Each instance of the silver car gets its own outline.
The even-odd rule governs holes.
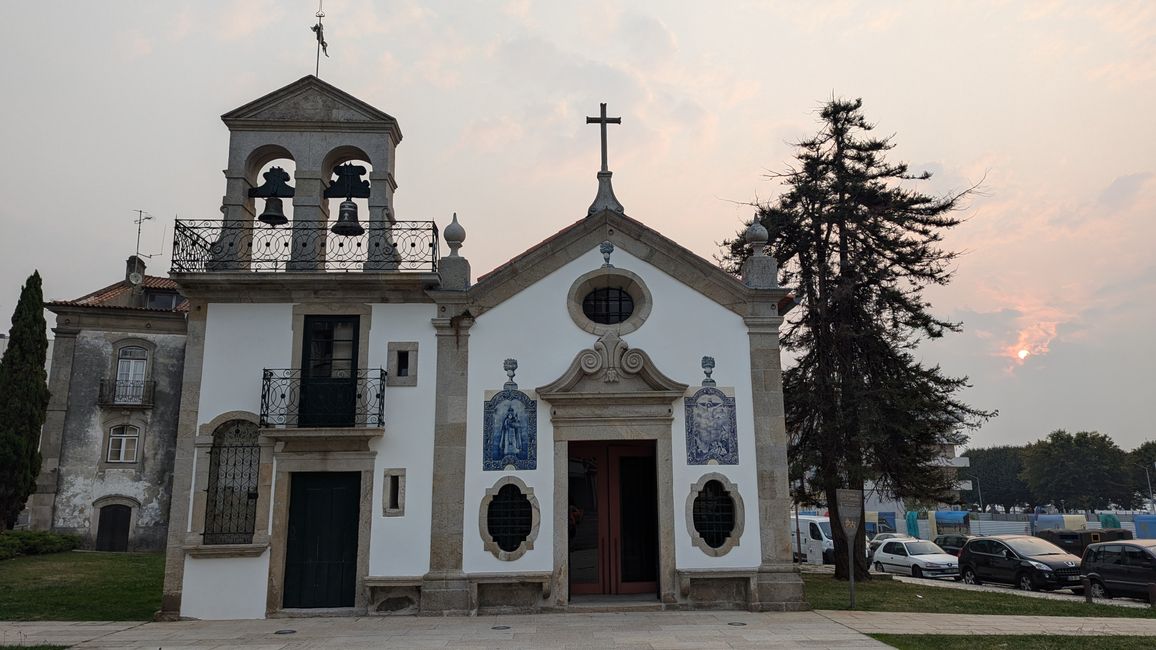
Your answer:
[[[955,578],[959,576],[958,558],[946,553],[937,545],[929,541],[911,538],[885,541],[875,552],[873,562],[875,571],[908,575],[915,577],[941,578],[946,577]]]

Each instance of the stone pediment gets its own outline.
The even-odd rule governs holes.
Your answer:
[[[600,337],[591,348],[579,352],[565,373],[555,381],[536,390],[543,399],[564,399],[568,396],[580,396],[604,399],[651,396],[671,400],[682,396],[687,386],[671,379],[658,370],[647,354],[642,350],[630,348],[627,343],[612,332]]]
[[[309,125],[315,128],[385,131],[394,133],[396,142],[402,138],[396,120],[391,116],[339,89],[310,75],[260,98],[222,115],[222,119],[231,130],[283,128],[292,125]]]

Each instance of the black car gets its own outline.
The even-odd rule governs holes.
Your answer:
[[[947,553],[956,556],[958,556],[964,544],[970,539],[977,537],[974,535],[956,533],[954,534],[948,534],[940,535],[934,538],[933,542]]]
[[[961,578],[967,584],[977,584],[986,581],[1012,584],[1023,590],[1050,590],[1068,588],[1077,591],[1081,588],[1080,558],[1064,551],[1050,542],[1036,537],[1024,535],[997,535],[969,539],[959,553],[959,566]]]
[[[1092,597],[1107,598],[1118,596],[1129,596],[1147,599],[1149,592],[1149,583],[1156,583],[1156,540],[1142,539],[1098,543],[1089,545],[1085,550],[1081,565],[1081,571],[1090,578]]]

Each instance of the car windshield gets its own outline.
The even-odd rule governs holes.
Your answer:
[[[1027,538],[1020,538],[1018,539],[1004,540],[1004,542],[1020,555],[1028,556],[1059,555],[1067,554],[1063,550],[1051,543],[1041,539]]]
[[[817,522],[823,533],[825,537],[829,539],[833,539],[831,528],[829,521],[820,521],[822,522]]]
[[[934,543],[925,541],[906,543],[908,554],[912,556],[920,555],[943,554],[943,550]]]

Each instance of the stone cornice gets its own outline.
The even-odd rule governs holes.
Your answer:
[[[186,297],[211,302],[252,303],[282,303],[347,301],[373,303],[429,303],[434,301],[426,291],[439,286],[440,279],[437,273],[424,272],[358,271],[346,273],[333,273],[309,271],[296,272],[290,271],[262,273],[221,271],[222,272],[170,273],[170,277],[177,282]]]

